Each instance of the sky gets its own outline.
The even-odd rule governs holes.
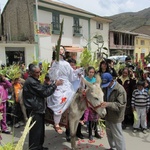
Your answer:
[[[100,16],[110,16],[121,13],[126,12],[136,12],[144,9],[150,7],[150,0],[53,0],[56,1],[61,2],[75,6],[85,10],[91,12]],[[8,0],[0,0],[0,3],[1,13],[5,5]]]

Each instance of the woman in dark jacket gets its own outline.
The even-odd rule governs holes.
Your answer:
[[[104,73],[109,72],[109,68],[108,63],[104,60],[100,62],[99,68],[98,73],[99,71],[100,76]]]
[[[122,124],[123,124],[123,129],[125,129],[127,124],[132,123],[133,123],[133,115],[132,111],[131,104],[132,93],[135,88],[136,82],[136,80],[135,79],[130,77],[130,72],[128,68],[127,67],[123,69],[122,74],[120,77],[118,77],[117,81],[123,86],[127,94],[127,102],[125,114],[125,118]]]

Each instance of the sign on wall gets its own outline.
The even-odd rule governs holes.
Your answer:
[[[35,34],[47,35],[51,35],[51,30],[50,32],[51,26],[51,24],[39,23],[39,29],[38,31],[38,26],[37,22],[34,22],[34,26]]]

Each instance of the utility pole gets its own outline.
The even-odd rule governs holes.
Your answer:
[[[39,20],[38,7],[38,0],[35,0],[35,2],[36,8],[35,6],[36,10],[36,17],[37,31],[38,31],[36,35],[37,46],[36,51],[37,49],[37,58],[40,59],[41,55],[40,49],[39,36],[39,32],[38,34],[39,30]]]

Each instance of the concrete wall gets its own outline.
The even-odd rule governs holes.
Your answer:
[[[33,59],[35,55],[35,45],[33,44],[24,44],[26,43],[22,44],[24,43],[19,44],[9,43],[0,43],[0,54],[1,52],[0,59],[0,64],[4,63],[5,65],[6,63],[6,47],[10,47],[11,48],[12,46],[12,49],[18,48],[21,47],[19,48],[24,48],[25,56],[25,64],[27,65],[32,62],[33,62]]]
[[[92,38],[91,42],[91,49],[92,51],[96,51],[98,48],[99,47],[95,44],[94,43],[95,39],[93,39],[94,36],[97,35],[102,35],[104,43],[103,47],[107,47],[105,48],[109,49],[109,23],[101,22],[103,25],[103,29],[102,30],[98,29],[96,29],[96,23],[98,23],[94,20],[91,20],[90,23],[90,30],[91,40]],[[103,52],[108,53],[110,52],[108,51],[106,51],[102,49]],[[99,46],[101,47],[102,45],[100,42]]]

